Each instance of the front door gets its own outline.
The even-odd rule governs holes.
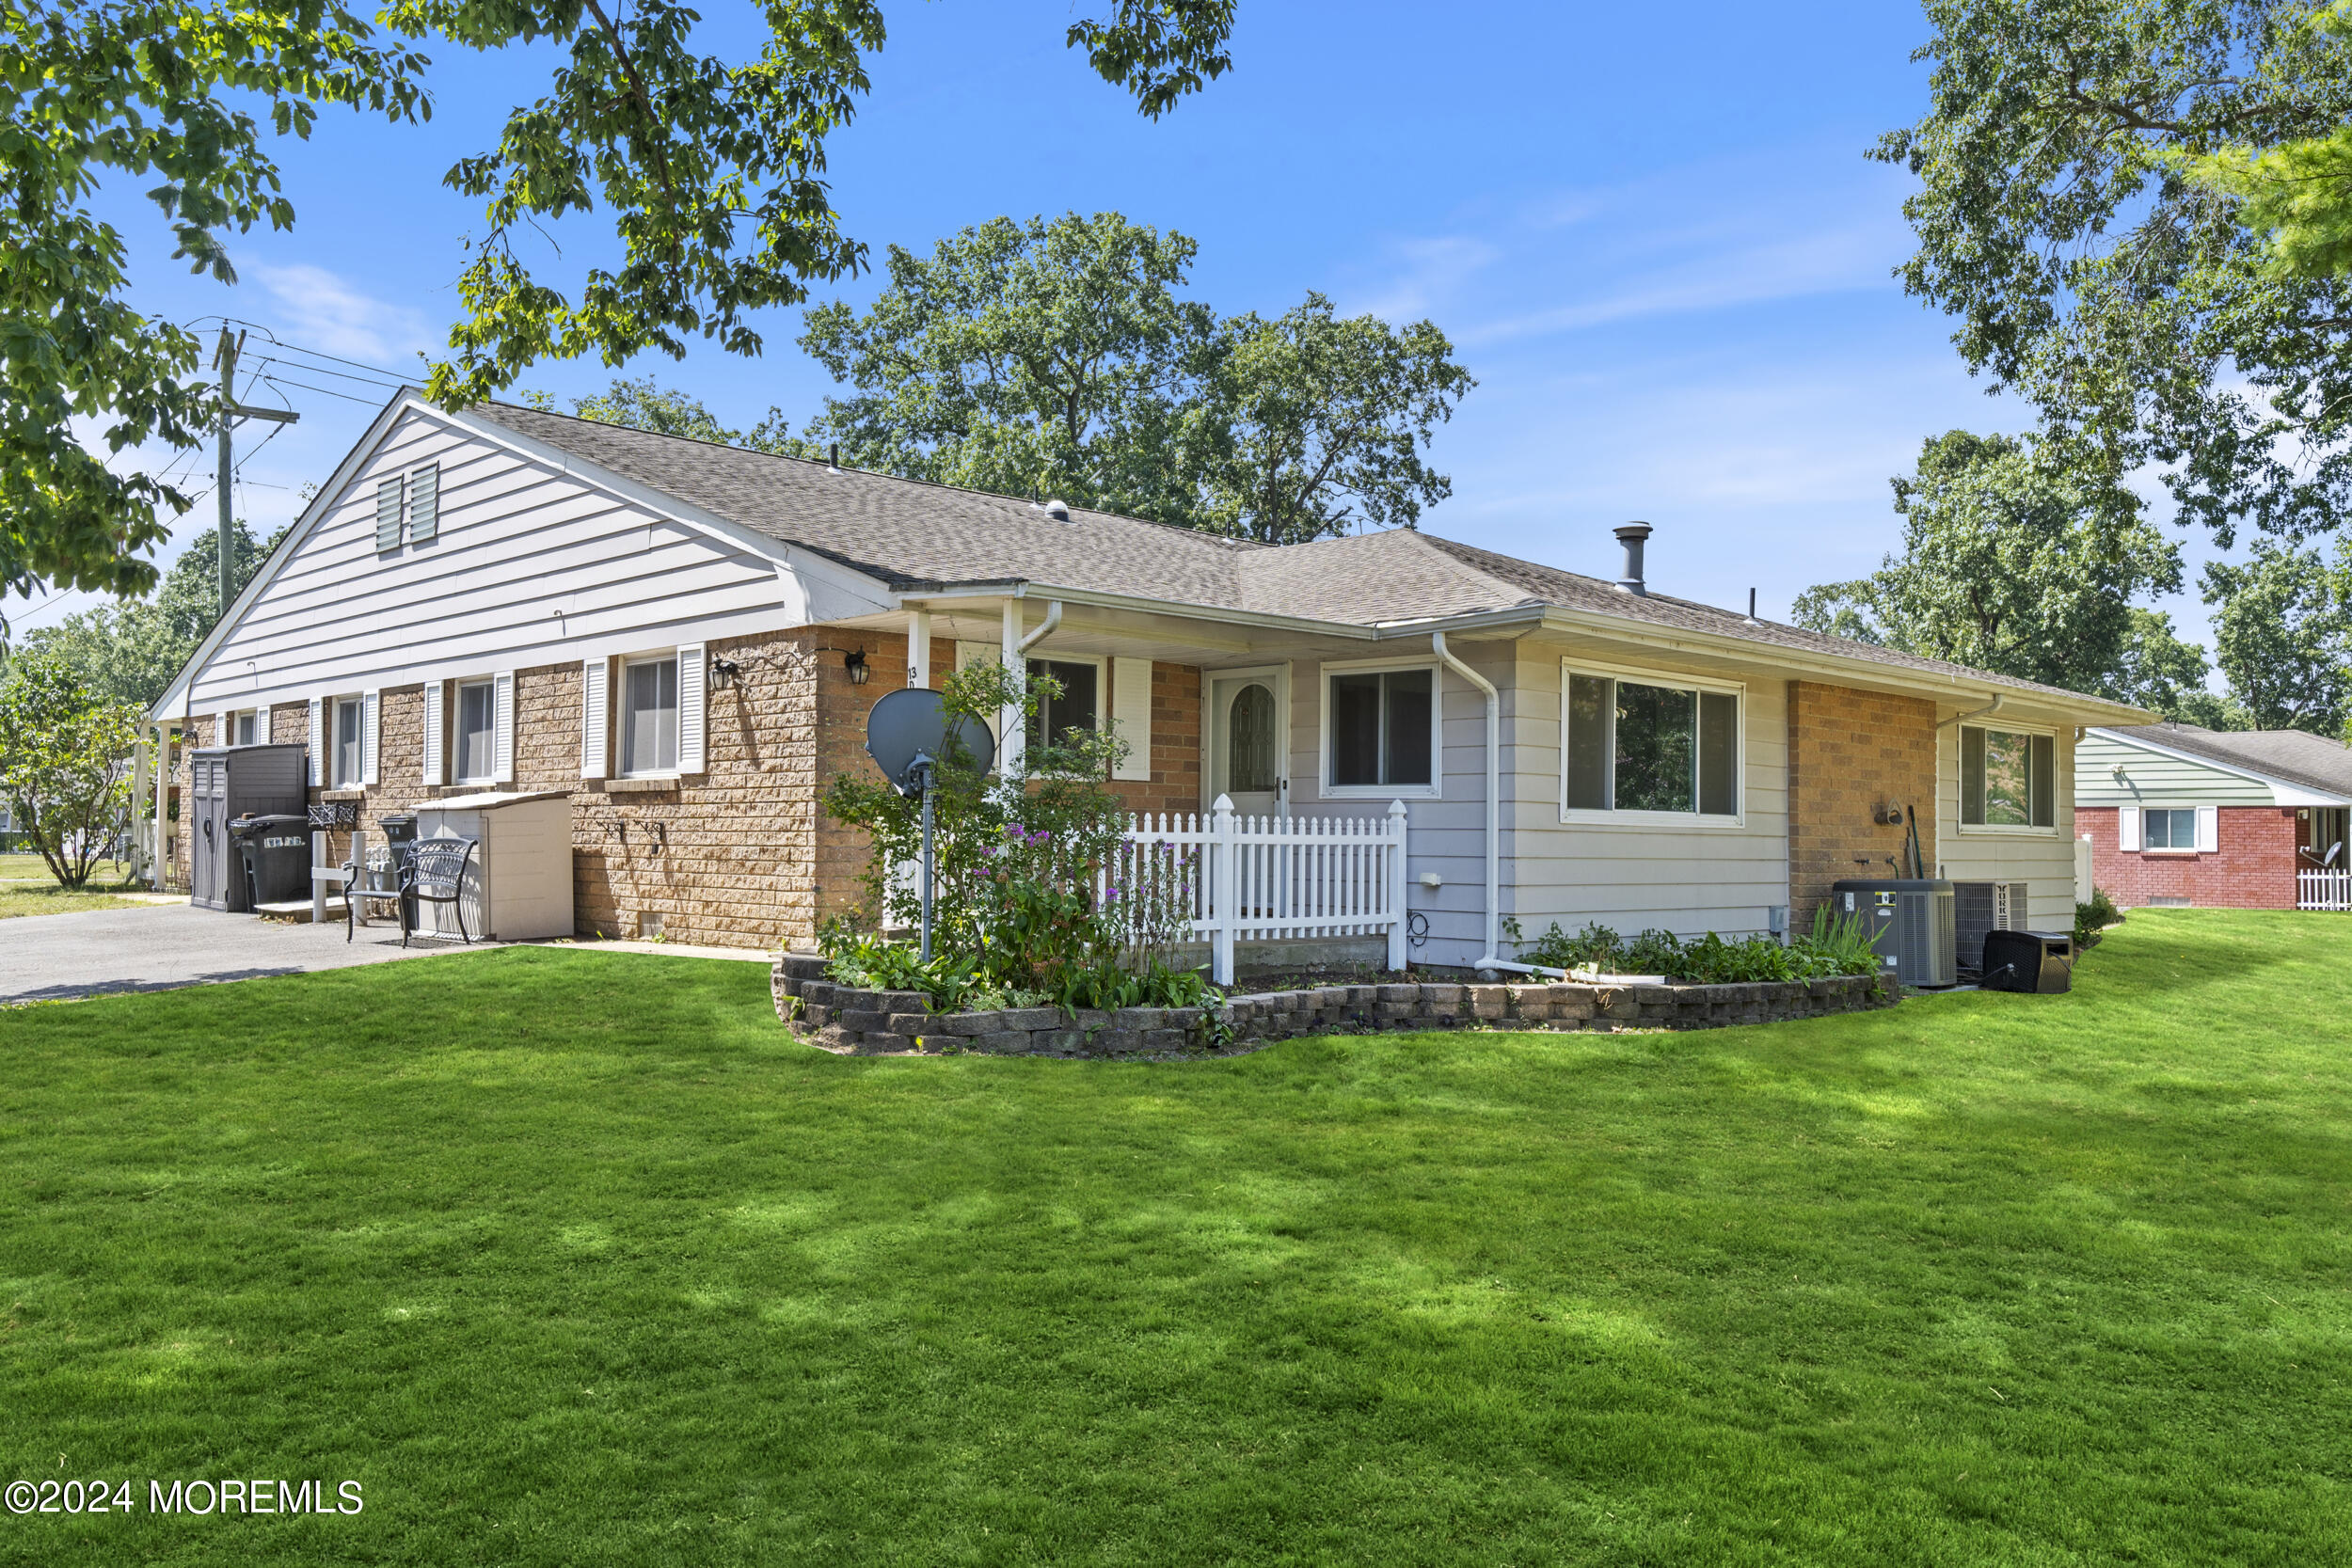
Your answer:
[[[1229,796],[1240,816],[1283,816],[1287,810],[1287,768],[1283,737],[1287,722],[1279,671],[1217,673],[1210,679],[1209,771],[1211,802],[1220,794]]]

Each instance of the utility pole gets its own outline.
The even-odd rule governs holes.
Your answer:
[[[236,404],[234,387],[235,371],[245,334],[232,335],[224,322],[215,361],[220,374],[220,409],[216,477],[218,610],[219,620],[225,621],[235,594],[233,529],[234,524],[232,429],[240,419],[257,419],[281,423],[295,423],[300,416],[291,411],[246,407]]]

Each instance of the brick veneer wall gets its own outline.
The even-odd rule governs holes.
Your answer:
[[[1793,680],[1788,686],[1788,848],[1792,929],[1808,930],[1816,909],[1838,879],[1895,876],[1885,858],[1904,859],[1905,828],[1876,824],[1873,811],[1883,802],[1919,810],[1918,834],[1924,855],[1933,856],[1937,779],[1935,709],[1933,701]]]
[[[869,859],[864,833],[824,820],[818,802],[828,784],[844,769],[871,769],[864,749],[866,718],[875,701],[906,684],[904,635],[812,628],[709,643],[710,656],[734,659],[742,671],[735,689],[707,694],[706,772],[648,792],[580,777],[580,664],[570,662],[516,672],[515,782],[500,788],[568,791],[572,796],[576,926],[580,935],[636,935],[655,916],[665,937],[678,942],[759,947],[810,940],[819,920],[863,901],[859,879]],[[1158,663],[1153,670],[1152,779],[1114,784],[1134,810],[1199,810],[1201,673],[1190,666]],[[378,781],[358,803],[360,821],[380,841],[380,817],[431,799],[479,792],[484,786],[421,784],[422,685],[380,690]],[[273,741],[309,743],[308,703],[278,704],[268,724]],[[954,668],[954,641],[932,640],[933,686]],[[863,687],[849,680],[845,657],[851,649],[866,653],[870,676]],[[211,746],[215,720],[200,715],[191,722],[199,746]],[[329,864],[348,856],[349,834],[327,834]],[[174,771],[184,800],[188,767],[183,747]],[[174,853],[185,877],[185,834],[176,834]],[[444,724],[454,700],[453,685],[444,684]]]
[[[2123,909],[2148,906],[2157,897],[2186,897],[2195,908],[2289,909],[2296,908],[2298,827],[2295,807],[2222,806],[2217,811],[2216,853],[2124,852],[2120,849],[2117,807],[2076,807],[2076,832],[2092,840],[2093,882]]]

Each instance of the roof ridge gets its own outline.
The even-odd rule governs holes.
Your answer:
[[[528,404],[485,398],[482,405],[532,414],[752,456],[811,466],[826,473],[849,473],[1041,511],[1038,503],[1030,499],[862,467],[727,442],[653,430]],[[1092,507],[1076,507],[1093,515],[1168,531],[1242,552],[1285,547],[1200,529]]]

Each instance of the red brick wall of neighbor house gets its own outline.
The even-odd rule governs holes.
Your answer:
[[[2290,909],[2296,907],[2296,851],[2298,824],[2294,807],[2222,806],[2217,811],[2217,852],[2209,854],[2126,853],[2118,849],[2118,809],[2111,807],[2076,807],[2076,832],[2092,840],[2093,882],[2124,909],[2149,906],[2157,897],[2186,897],[2195,908]]]
[[[577,927],[581,935],[634,935],[652,914],[671,941],[757,947],[811,938],[819,920],[860,903],[868,854],[863,833],[824,820],[818,801],[841,770],[871,768],[865,752],[865,721],[875,700],[906,684],[905,637],[818,628],[709,643],[709,655],[737,660],[742,673],[734,689],[707,695],[706,772],[662,789],[632,792],[580,777],[580,666],[576,661],[516,672],[515,789],[571,792]],[[1152,779],[1114,784],[1134,811],[1198,811],[1200,674],[1195,667],[1160,663],[1153,670]],[[411,685],[380,691],[378,784],[365,790],[359,817],[373,834],[379,817],[433,798],[477,792],[481,787],[421,784],[422,686]],[[268,727],[275,741],[309,743],[308,703],[278,704]],[[954,642],[933,639],[933,685],[954,669]],[[849,680],[844,656],[852,649],[866,653],[870,678],[861,687]],[[348,856],[348,834],[328,834],[329,864]],[[212,744],[213,718],[196,717],[197,745]],[[177,834],[174,853],[186,875],[185,834]],[[185,751],[174,769],[184,793]]]
[[[1788,687],[1788,847],[1792,930],[1809,930],[1815,910],[1840,879],[1893,877],[1886,857],[1903,858],[1906,829],[1874,822],[1874,809],[1883,801],[1919,810],[1918,834],[1924,855],[1933,856],[1936,795],[1935,705],[1931,701],[1794,680]]]

